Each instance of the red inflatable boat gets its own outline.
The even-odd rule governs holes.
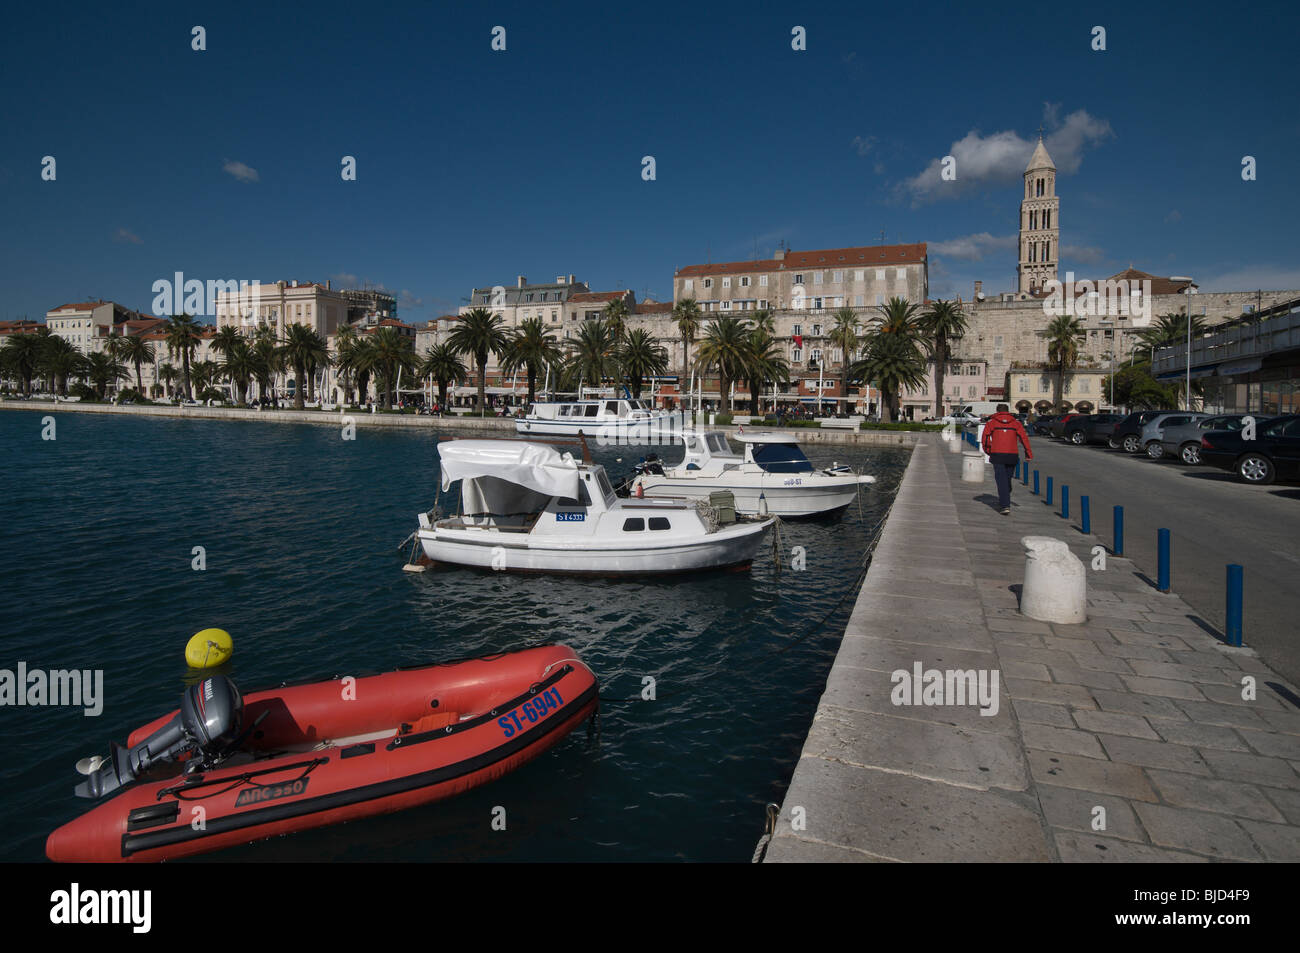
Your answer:
[[[127,748],[114,747],[109,758],[84,759],[77,769],[90,777],[77,788],[79,796],[102,798],[101,804],[50,834],[45,849],[50,860],[75,862],[154,861],[202,853],[282,834],[395,811],[451,797],[499,777],[551,748],[598,709],[598,687],[593,673],[565,646],[546,646],[504,655],[357,678],[337,679],[240,695],[230,681],[216,674],[187,689],[180,709],[132,732]]]

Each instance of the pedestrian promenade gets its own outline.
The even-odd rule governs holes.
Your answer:
[[[1017,480],[1010,517],[998,514],[990,466],[983,484],[961,482],[961,458],[936,435],[926,435],[915,450],[851,617],[765,855],[765,862],[960,861],[1172,862],[1300,860],[1300,691],[1277,676],[1248,648],[1226,647],[1176,594],[1160,594],[1148,581],[1156,569],[1108,555],[1105,571],[1088,571],[1088,621],[1075,626],[1036,622],[1019,615],[1018,596],[1024,568],[1023,535],[1062,538],[1087,566],[1102,539],[1084,535]],[[899,699],[903,681],[915,685],[930,670],[982,673],[997,685],[996,705],[959,697]]]

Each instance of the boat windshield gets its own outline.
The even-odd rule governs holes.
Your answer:
[[[732,455],[732,451],[723,434],[719,433],[709,433],[706,438],[708,448],[711,454]]]
[[[753,445],[753,459],[764,471],[774,473],[795,473],[810,472],[813,466],[796,444],[778,444],[766,443]]]

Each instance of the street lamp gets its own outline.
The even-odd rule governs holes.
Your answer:
[[[1182,276],[1170,276],[1170,280],[1186,282],[1187,304],[1187,334],[1186,357],[1185,401],[1185,410],[1191,411],[1190,372],[1192,323],[1191,296],[1194,285],[1192,277]]]

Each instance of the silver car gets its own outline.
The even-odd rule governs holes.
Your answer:
[[[1161,433],[1160,438],[1164,453],[1174,455],[1185,464],[1195,465],[1200,463],[1201,438],[1206,432],[1214,430],[1235,431],[1241,430],[1246,414],[1230,414],[1204,417],[1203,419],[1176,426],[1166,425]],[[1253,415],[1258,423],[1262,423],[1269,418],[1261,415]]]
[[[1164,455],[1163,432],[1166,428],[1184,426],[1196,423],[1212,415],[1207,413],[1193,412],[1174,412],[1159,415],[1153,418],[1144,425],[1139,439],[1141,445],[1150,459],[1159,459]]]

